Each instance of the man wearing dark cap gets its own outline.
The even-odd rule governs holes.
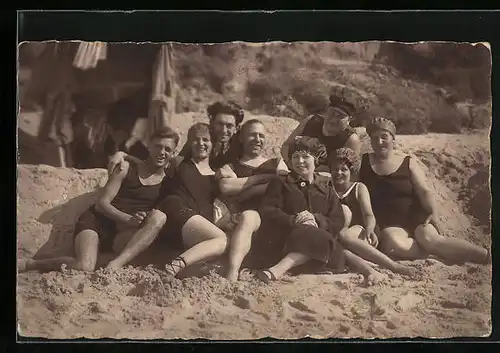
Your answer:
[[[336,95],[332,95],[328,106],[320,113],[312,115],[303,120],[284,143],[281,150],[282,157],[288,162],[288,151],[289,147],[297,137],[302,136],[317,138],[327,149],[327,155],[319,160],[318,172],[329,172],[328,165],[328,156],[334,151],[342,147],[351,148],[359,155],[361,148],[361,142],[359,137],[355,130],[349,125],[352,117],[356,110],[355,105],[346,98]]]

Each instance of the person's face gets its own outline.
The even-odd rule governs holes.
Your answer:
[[[167,165],[173,156],[176,148],[176,144],[173,138],[155,138],[150,141],[149,147],[149,159],[155,166],[159,167],[163,167]]]
[[[313,156],[309,153],[305,151],[296,151],[292,156],[291,162],[293,170],[299,175],[305,178],[309,177],[314,173],[315,169],[315,160]]]
[[[349,124],[350,118],[335,110],[335,109],[331,109],[327,111],[324,117],[324,121],[323,126],[324,131],[332,135],[336,134],[345,129]]]
[[[391,133],[385,130],[380,129],[373,132],[370,137],[372,147],[375,153],[382,156],[386,155],[393,149],[394,139]]]
[[[237,128],[236,124],[236,120],[234,116],[227,114],[217,114],[213,119],[211,123],[212,127],[212,132],[214,136],[214,140],[221,143],[227,143],[235,133]]]
[[[262,151],[265,144],[266,137],[266,133],[265,128],[262,124],[258,123],[254,123],[245,127],[244,131],[241,132],[241,138],[243,146],[244,153],[248,155],[256,156],[260,155]]]
[[[331,174],[333,181],[335,185],[344,185],[349,183],[351,179],[351,171],[346,163],[342,161],[336,161],[331,164],[330,169]]]
[[[190,140],[192,154],[192,157],[197,160],[201,160],[209,158],[212,147],[212,144],[210,136],[208,132],[201,131],[194,133]]]

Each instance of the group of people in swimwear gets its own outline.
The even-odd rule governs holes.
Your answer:
[[[396,127],[392,121],[381,117],[373,118],[366,127],[373,152],[360,155],[361,145],[359,136],[350,124],[356,106],[342,97],[332,96],[328,107],[319,113],[304,119],[283,144],[280,158],[266,158],[263,154],[267,136],[266,126],[258,119],[244,120],[244,111],[234,104],[218,102],[207,108],[209,122],[192,124],[187,134],[187,141],[176,157],[180,136],[167,126],[150,135],[148,159],[140,160],[120,151],[110,158],[109,177],[97,202],[81,215],[75,227],[74,238],[74,256],[27,260],[18,270],[56,271],[63,266],[86,271],[95,270],[99,251],[112,251],[119,254],[107,264],[107,268],[121,268],[153,244],[164,244],[181,253],[163,267],[169,275],[176,278],[186,267],[227,254],[226,278],[236,282],[245,270],[265,282],[276,280],[288,272],[343,271],[347,268],[361,273],[370,285],[381,277],[370,263],[411,277],[416,274],[415,268],[401,264],[398,260],[414,260],[430,255],[449,261],[483,263],[491,262],[490,252],[486,249],[461,239],[444,236],[431,191],[425,180],[425,173],[414,159],[395,150]]]

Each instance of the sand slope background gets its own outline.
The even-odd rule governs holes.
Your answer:
[[[198,277],[171,280],[166,278],[160,269],[153,267],[129,267],[113,272],[102,270],[90,275],[73,271],[22,274],[18,276],[18,324],[21,335],[54,338],[167,338],[252,339],[266,337],[284,338],[319,337],[443,337],[488,335],[491,330],[491,268],[487,266],[467,265],[446,265],[434,259],[427,259],[410,264],[423,269],[425,276],[420,280],[410,280],[383,270],[386,279],[372,288],[365,288],[359,276],[355,274],[286,277],[270,286],[248,279],[232,285],[217,274],[219,265],[201,264],[197,269]],[[443,226],[450,236],[465,238],[484,246],[490,247],[489,214],[491,201],[489,187],[489,142],[487,132],[470,135],[450,135],[398,136],[398,148],[419,157],[435,192]],[[95,198],[95,190],[106,181],[106,170],[72,170],[46,166],[18,165],[18,254],[20,258],[34,256],[41,257],[67,253],[72,247],[71,234],[76,218]],[[268,146],[279,146],[297,122],[291,119],[266,116],[253,116],[263,120],[270,132]],[[200,115],[188,113],[178,115],[178,130],[185,132],[192,122],[205,119]],[[269,147],[266,153],[271,156],[277,154],[277,147]],[[183,132],[181,142],[186,138]]]

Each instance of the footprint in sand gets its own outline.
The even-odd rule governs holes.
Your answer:
[[[288,304],[292,307],[298,310],[303,312],[312,314],[316,314],[316,311],[315,311],[311,309],[305,304],[300,301],[289,301]]]
[[[345,305],[340,302],[340,301],[334,299],[330,301],[331,304],[338,307],[343,310],[345,309]]]
[[[237,296],[235,299],[234,297],[233,304],[236,306],[242,309],[250,309],[254,307],[255,305],[255,303],[251,300],[250,299],[243,296]]]
[[[288,301],[287,303],[293,314],[292,313],[293,318],[294,318],[301,321],[314,322],[318,321],[318,318],[314,315],[317,315],[316,311],[313,310],[307,306],[307,305],[300,301]]]

